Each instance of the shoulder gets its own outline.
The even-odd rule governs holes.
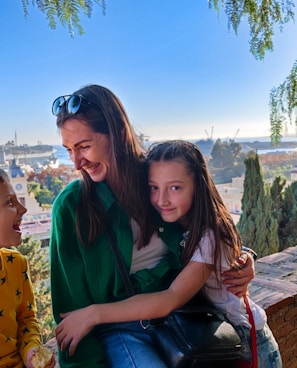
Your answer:
[[[25,256],[18,251],[10,248],[1,248],[0,251],[4,262],[5,262],[8,264],[18,264],[27,267],[27,260]]]
[[[56,198],[55,202],[62,202],[65,198],[74,197],[78,196],[80,189],[81,184],[79,183],[82,181],[78,180],[75,180],[67,185],[58,195]]]
[[[80,180],[75,180],[67,185],[58,195],[55,200],[53,206],[53,213],[57,213],[55,212],[62,210],[60,209],[76,206],[78,202],[81,190],[80,187]]]
[[[212,229],[208,228],[204,230],[200,241],[200,246],[207,246],[214,247],[215,245],[215,238],[214,231]]]

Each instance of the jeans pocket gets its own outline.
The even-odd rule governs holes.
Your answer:
[[[271,367],[274,368],[282,368],[282,362],[280,354],[278,350],[276,351],[271,352],[269,358],[270,356]]]

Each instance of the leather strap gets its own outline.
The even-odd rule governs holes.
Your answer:
[[[115,257],[116,262],[118,270],[121,275],[122,279],[126,292],[129,297],[134,295],[135,293],[125,265],[124,262],[123,258],[117,246],[116,238],[114,234],[111,230],[107,230],[107,234],[111,248]]]

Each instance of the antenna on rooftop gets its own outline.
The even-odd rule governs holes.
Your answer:
[[[214,128],[212,125],[211,130],[211,134],[209,135],[207,130],[205,128],[205,132],[207,136],[208,141],[209,140],[212,140],[213,138],[213,134]]]
[[[235,141],[236,137],[237,137],[240,130],[239,128],[238,128],[232,140],[233,141]]]

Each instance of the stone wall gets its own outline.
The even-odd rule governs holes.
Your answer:
[[[257,261],[255,265],[256,275],[250,286],[250,295],[252,299],[266,310],[269,325],[272,330],[279,345],[283,361],[283,368],[297,368],[297,247],[291,247],[279,253],[276,253],[262,258]]]

